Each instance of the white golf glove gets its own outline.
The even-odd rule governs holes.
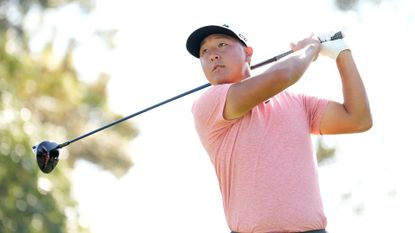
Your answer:
[[[331,40],[331,37],[334,35],[331,33],[326,33],[318,36],[318,37],[322,43],[320,54],[336,59],[337,57],[340,53],[341,52],[345,50],[350,50],[349,46],[346,43],[343,39]]]

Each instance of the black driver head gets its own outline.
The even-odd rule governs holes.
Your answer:
[[[32,147],[36,155],[37,163],[41,171],[45,173],[50,173],[56,166],[59,160],[59,144],[52,142],[48,141],[44,141],[42,142],[36,146]]]

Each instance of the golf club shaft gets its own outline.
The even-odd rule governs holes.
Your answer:
[[[82,139],[103,130],[113,126],[129,119],[136,116],[158,107],[175,100],[188,95],[212,85],[208,83],[203,85],[202,85],[193,89],[158,103],[132,114],[120,119],[103,126],[90,132],[65,142],[58,145],[56,149],[62,148],[72,143]],[[251,66],[251,70],[252,70],[276,61],[294,52],[291,50],[284,53],[278,55],[274,57],[257,64]],[[342,39],[344,34],[340,31],[331,36],[331,40]]]
[[[143,113],[158,107],[175,100],[188,95],[195,92],[210,86],[212,84],[208,83],[203,85],[202,85],[193,89],[178,95],[146,108],[135,113],[110,123],[90,132],[63,143],[58,145],[58,149],[66,146],[72,143],[89,136],[105,129],[120,123]]]

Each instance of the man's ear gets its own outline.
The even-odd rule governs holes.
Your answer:
[[[245,51],[246,57],[248,63],[251,63],[251,59],[253,54],[253,48],[251,47],[245,47]]]

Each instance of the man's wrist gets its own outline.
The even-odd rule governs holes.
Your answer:
[[[310,50],[311,48],[312,57],[312,61],[315,61],[318,57],[320,51],[321,45],[320,43],[313,43],[309,45]]]
[[[336,58],[337,59],[341,57],[350,55],[351,54],[351,50],[348,48],[341,50],[338,54]]]

